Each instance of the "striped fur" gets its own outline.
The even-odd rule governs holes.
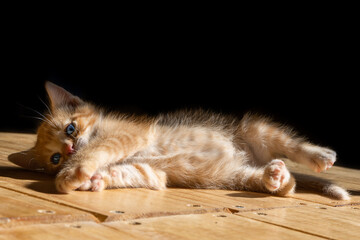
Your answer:
[[[295,192],[295,180],[286,167],[284,162],[279,159],[285,157],[309,167],[316,172],[325,171],[333,165],[336,159],[335,152],[327,148],[316,146],[299,137],[288,128],[272,122],[265,118],[247,114],[241,119],[203,111],[182,111],[171,114],[164,114],[157,117],[139,117],[108,113],[72,95],[62,88],[48,82],[46,86],[51,101],[51,111],[45,115],[46,119],[38,129],[38,140],[32,151],[36,154],[37,166],[44,168],[46,172],[57,173],[55,184],[58,191],[65,193],[75,189],[99,191],[109,188],[143,187],[153,189],[164,189],[168,186],[244,190],[263,192],[284,196]],[[339,187],[323,188],[326,195],[339,199],[349,199],[349,194]],[[61,160],[59,164],[54,164],[49,160],[54,153],[61,153]],[[64,130],[72,122],[76,130],[69,137]],[[75,153],[67,154],[65,149],[74,149]]]

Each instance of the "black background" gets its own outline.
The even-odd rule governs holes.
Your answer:
[[[199,107],[216,111],[241,115],[248,111],[258,112],[272,117],[276,120],[292,126],[302,135],[307,137],[315,143],[330,147],[338,152],[338,165],[360,168],[357,154],[358,118],[358,87],[355,82],[359,80],[357,41],[351,31],[338,26],[335,33],[332,28],[304,28],[300,25],[291,28],[287,26],[258,25],[250,27],[246,25],[226,27],[205,23],[183,27],[179,24],[156,27],[142,23],[139,28],[93,29],[89,27],[77,26],[82,31],[58,29],[59,24],[54,31],[41,30],[39,34],[26,26],[14,36],[6,37],[7,43],[2,46],[1,97],[1,131],[34,132],[40,121],[30,118],[38,115],[28,108],[43,112],[45,107],[39,98],[47,102],[44,84],[45,80],[50,80],[82,98],[109,108],[122,111],[152,114],[184,108],[195,108]]]

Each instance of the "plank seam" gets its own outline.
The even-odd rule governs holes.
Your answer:
[[[338,240],[334,238],[331,238],[321,235],[309,232],[303,231],[303,230],[290,227],[279,224],[274,223],[261,220],[254,218],[249,217],[235,214],[237,216],[242,217],[247,219],[251,219],[256,221],[264,223],[269,224],[280,227],[290,230],[303,233],[309,235],[322,238],[324,239],[333,240]]]
[[[177,216],[195,214],[200,214],[213,213],[224,212],[231,213],[226,209],[228,208],[213,208],[209,209],[203,209],[191,210],[172,212],[152,212],[148,213],[132,214],[123,216],[119,215],[120,216],[113,215],[109,216],[104,222],[125,221],[142,219],[146,219],[160,217],[173,216]]]
[[[111,215],[109,216],[101,214],[97,212],[67,204],[42,197],[10,188],[4,186],[0,186],[0,188],[26,195],[32,197],[50,202],[58,205],[63,206],[82,211],[86,213],[90,214],[95,218],[97,223],[117,221],[125,221],[129,220],[142,219],[158,217],[167,216],[185,215],[194,214],[201,214],[221,212],[225,212],[232,213],[226,208],[212,208],[202,209],[190,210],[174,212],[154,212],[138,214],[131,214],[122,216],[120,215]]]
[[[26,195],[32,197],[50,202],[61,206],[65,206],[70,208],[82,211],[90,214],[96,218],[97,222],[104,222],[107,217],[107,216],[96,212],[85,209],[71,205],[56,201],[42,197],[38,196],[28,193],[16,190],[12,188],[8,188],[4,186],[0,186],[0,188],[1,188],[15,192]]]

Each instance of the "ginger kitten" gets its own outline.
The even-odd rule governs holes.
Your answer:
[[[326,171],[336,162],[336,153],[330,149],[314,145],[297,136],[290,130],[265,118],[253,116],[249,114],[240,119],[202,111],[181,111],[171,114],[163,114],[156,117],[138,117],[106,112],[101,109],[74,96],[62,88],[48,81],[45,86],[50,99],[51,106],[37,132],[37,140],[35,146],[20,157],[9,158],[12,162],[29,169],[43,169],[46,173],[57,174],[55,182],[57,190],[62,193],[67,193],[73,190],[85,190],[100,191],[107,188],[143,187],[153,189],[164,189],[168,186],[176,187],[226,189],[255,191],[284,196],[295,192],[295,180],[283,161],[279,159],[284,157],[307,166],[317,172]],[[319,187],[330,197],[344,200],[349,199],[349,194],[343,189],[335,185],[319,183]]]

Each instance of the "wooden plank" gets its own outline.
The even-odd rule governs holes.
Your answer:
[[[359,239],[360,233],[360,207],[355,206],[339,207],[333,207],[319,204],[317,205],[309,205],[311,206],[304,205],[297,208],[283,208],[253,212],[240,212],[235,214],[248,218],[255,219],[264,222],[279,225],[291,229],[310,233],[330,239],[342,239],[346,240],[351,239]]]
[[[88,213],[64,206],[58,205],[51,202],[35,198],[27,195],[1,188],[0,189],[0,229],[23,225],[39,223],[69,222],[76,221],[97,221],[97,219],[92,215]]]
[[[104,223],[105,226],[111,227],[119,230],[128,232],[139,237],[139,239],[187,239],[191,240],[208,239],[218,239],[235,240],[247,239],[258,240],[262,239],[266,240],[277,239],[323,239],[316,236],[298,231],[291,230],[277,226],[246,218],[241,217],[226,213],[209,213],[205,214],[195,214],[152,218],[133,221],[116,222]]]
[[[120,189],[106,190],[102,192],[85,192],[75,191],[68,194],[57,194],[54,188],[54,183],[50,180],[36,181],[17,179],[5,179],[0,176],[0,187],[4,187],[17,190],[32,196],[79,209],[92,213],[101,220],[111,221],[152,217],[182,214],[214,212],[224,211],[228,208],[238,209],[239,208],[249,211],[255,211],[261,209],[298,206],[305,201],[290,198],[272,197],[265,194],[232,191],[218,190],[175,189],[169,189],[162,191],[155,191],[147,189]]]
[[[0,162],[1,166],[15,166],[10,162],[9,162],[7,158],[9,154],[11,154],[17,152],[26,150],[34,146],[36,139],[36,135],[34,134],[12,133],[6,133],[0,132]]]
[[[262,209],[268,209],[286,207],[294,207],[301,206],[304,202],[304,201],[288,197],[278,197],[267,194],[261,193],[250,192],[242,191],[237,191],[206,189],[191,190],[191,192],[195,191],[197,194],[192,194],[193,198],[197,198],[200,202],[200,200],[212,201],[213,203],[217,203],[221,202],[222,206],[228,209],[238,211],[256,211]],[[305,201],[308,204],[312,204],[311,202]]]
[[[225,213],[217,214],[208,213],[210,214],[159,217],[134,221],[129,221],[109,222],[102,224],[97,224],[93,222],[83,222],[48,224],[37,224],[29,226],[22,226],[14,228],[0,230],[0,239],[13,240],[23,239],[36,240],[45,238],[49,240],[56,239],[56,240],[77,239],[145,239],[149,240],[156,239],[187,239],[191,240],[206,239],[225,239],[230,240],[234,239],[238,240],[245,239],[261,240],[282,239],[323,239],[316,236],[309,234],[284,228],[270,224]]]
[[[142,239],[141,235],[135,236],[125,231],[121,231],[98,224],[91,222],[76,222],[72,223],[43,224],[37,224],[29,226],[23,226],[15,228],[7,229],[0,230],[0,240],[22,240],[24,239],[29,240],[57,240],[80,239],[93,240],[116,239]]]

